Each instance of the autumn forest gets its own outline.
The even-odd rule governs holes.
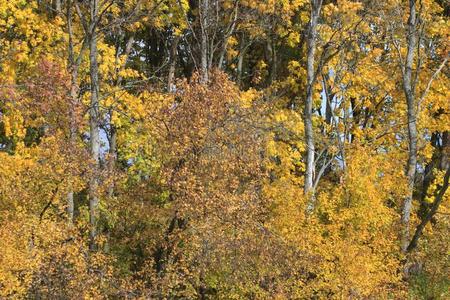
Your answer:
[[[450,1],[441,0],[0,0],[0,299],[450,299],[450,68]]]

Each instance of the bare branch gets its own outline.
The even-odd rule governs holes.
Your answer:
[[[420,110],[420,107],[422,103],[427,95],[430,89],[433,82],[437,77],[444,67],[448,61],[449,57],[449,53],[447,53],[447,55],[445,58],[433,74],[430,78],[425,89],[422,94],[418,101],[417,106],[417,112],[421,111]]]

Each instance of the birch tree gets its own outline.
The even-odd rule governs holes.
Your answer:
[[[304,184],[304,192],[309,198],[307,210],[311,212],[314,208],[315,202],[315,197],[313,188],[315,168],[315,151],[314,132],[312,120],[313,110],[313,101],[314,85],[316,81],[315,60],[317,37],[317,26],[321,8],[322,6],[322,0],[311,0],[310,19],[307,41],[307,73],[306,94],[304,110],[305,144],[306,144],[306,166]]]
[[[449,58],[448,52],[444,54],[444,58],[432,75],[430,76],[424,89],[420,92],[417,87],[421,68],[422,57],[420,55],[420,50],[423,46],[419,43],[423,41],[424,35],[423,31],[419,27],[421,20],[420,10],[417,11],[418,4],[416,0],[409,0],[408,4],[409,10],[409,15],[406,33],[406,58],[400,58],[402,77],[403,89],[406,100],[407,108],[408,155],[408,159],[406,169],[406,174],[408,182],[407,190],[407,194],[403,203],[401,221],[402,221],[401,246],[402,251],[406,252],[410,243],[410,219],[417,172],[418,156],[418,134],[417,123],[421,105],[428,93],[433,82],[445,66]],[[420,0],[419,5],[422,9],[422,3]]]

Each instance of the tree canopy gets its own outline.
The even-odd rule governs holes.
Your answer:
[[[449,230],[450,124],[449,61],[450,4],[439,0],[59,0],[0,0],[0,299],[448,299],[450,295]]]

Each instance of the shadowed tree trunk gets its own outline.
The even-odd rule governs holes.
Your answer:
[[[99,81],[98,60],[97,39],[96,26],[99,7],[98,0],[91,0],[90,3],[89,53],[90,65],[90,78],[91,84],[90,88],[91,94],[89,115],[90,133],[90,150],[93,163],[93,170],[89,185],[89,203],[90,237],[90,249],[95,251],[96,247],[98,208],[99,201],[98,194],[98,176],[100,148],[99,121]]]
[[[79,96],[79,89],[78,78],[79,70],[82,60],[83,54],[87,47],[86,40],[83,40],[81,48],[77,56],[75,55],[73,34],[72,17],[73,2],[70,0],[66,2],[67,25],[68,37],[68,64],[70,76],[70,109],[69,113],[70,125],[69,141],[72,153],[75,151],[76,143],[78,132],[78,115],[77,110],[80,103]],[[67,213],[69,222],[72,223],[74,216],[74,191],[70,187],[67,197]]]
[[[170,55],[169,59],[170,59],[169,69],[167,81],[167,88],[168,92],[174,92],[175,90],[174,81],[178,54],[177,56],[177,48],[181,37],[177,35],[178,36],[174,36],[172,42],[170,51]]]
[[[246,37],[243,33],[242,35],[241,42],[240,44],[238,57],[237,70],[237,82],[238,86],[242,86],[243,72],[244,60],[247,50],[251,45],[251,40],[247,41]]]
[[[67,22],[69,37],[69,62],[71,79],[70,94],[71,101],[70,110],[69,115],[70,113],[70,146],[73,148],[76,142],[76,124],[75,115],[76,117],[75,108],[76,104],[78,101],[78,89],[79,91],[77,80],[78,82],[78,67],[75,62],[73,46],[73,34],[71,8],[71,1],[69,1],[67,5]],[[67,211],[69,222],[72,223],[74,215],[74,193],[71,188],[67,196]]]

